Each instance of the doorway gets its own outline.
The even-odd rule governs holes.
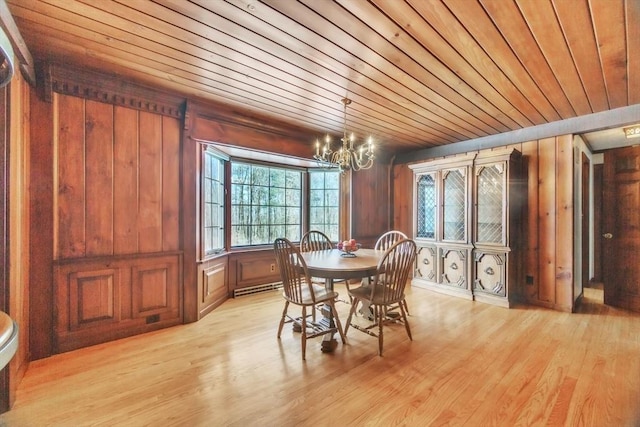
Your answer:
[[[604,158],[602,204],[602,231],[596,238],[601,240],[602,266],[602,280],[604,288],[604,304],[640,313],[640,145],[605,151]]]
[[[599,240],[600,230],[602,194],[602,174],[603,164],[593,164],[593,190],[590,185],[591,177],[591,160],[583,151],[581,154],[581,185],[582,190],[581,201],[581,217],[582,221],[581,238],[582,245],[581,250],[582,255],[581,270],[583,299],[590,303],[599,304],[604,304],[604,293],[600,270],[601,263],[600,259]],[[590,207],[591,191],[593,191],[594,210],[593,214],[594,242],[593,263],[593,276],[591,276],[590,238],[591,232],[591,212]]]

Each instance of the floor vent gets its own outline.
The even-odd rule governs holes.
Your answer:
[[[281,282],[272,283],[259,285],[254,286],[235,289],[233,293],[234,298],[240,296],[248,295],[267,291],[281,289],[283,284]]]

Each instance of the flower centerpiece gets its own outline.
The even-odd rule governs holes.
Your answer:
[[[337,244],[337,248],[342,252],[340,256],[349,257],[353,257],[357,256],[354,254],[361,246],[361,244],[356,242],[356,240],[352,238],[352,239],[342,241]]]

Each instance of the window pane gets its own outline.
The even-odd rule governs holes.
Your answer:
[[[285,186],[285,181],[286,171],[283,169],[271,169],[270,172],[270,185],[274,187],[279,187],[281,188]]]
[[[309,172],[310,189],[309,192],[310,207],[309,216],[309,228],[313,230],[319,230],[325,233],[333,241],[338,241],[339,237],[339,181],[340,173],[336,171],[314,170]]]
[[[287,235],[286,234],[286,229],[285,225],[275,225],[271,227],[270,234],[270,241],[274,241],[276,238]],[[293,240],[299,240],[294,238],[293,238]]]
[[[286,222],[286,208],[282,207],[271,207],[270,209],[270,213],[271,223],[274,224],[285,224]]]
[[[299,241],[301,238],[300,229],[300,225],[291,225],[286,227],[286,235],[289,240],[294,241]]]
[[[251,189],[251,205],[259,204],[257,205],[267,206],[269,203],[268,194],[269,196],[269,191],[268,187],[258,186],[253,186]]]
[[[325,188],[328,189],[333,189],[338,190],[339,188],[339,182],[340,174],[336,172],[330,172],[324,174],[325,178]]]
[[[310,189],[324,189],[325,187],[325,178],[324,174],[320,173],[310,173],[309,182]]]
[[[252,166],[251,183],[253,185],[269,185],[269,168],[260,166]]]
[[[251,198],[251,185],[232,185],[231,189],[232,199],[232,204],[250,204]]]
[[[232,173],[231,178],[233,184],[250,184],[251,170],[251,166],[247,164],[234,163],[232,169]]]
[[[202,217],[201,221],[202,237],[202,245],[204,254],[206,255],[218,252],[224,249],[224,214],[219,214],[224,212],[224,160],[216,156],[209,151],[205,151],[203,157],[202,194],[201,192],[202,206]]]
[[[301,193],[300,189],[287,189],[286,192],[286,206],[301,206]]]
[[[310,206],[314,207],[317,206],[324,206],[325,202],[324,198],[325,196],[325,191],[322,189],[311,189],[310,191],[309,202]],[[315,175],[317,174],[313,174],[311,175]]]
[[[313,225],[323,224],[324,222],[325,212],[325,208],[323,207],[313,207],[311,208],[310,209],[310,226]],[[312,229],[318,229],[315,227],[309,227]]]
[[[232,226],[232,246],[244,246],[250,244],[249,231],[249,226]]]
[[[339,190],[326,190],[325,193],[325,206],[337,207],[339,204]]]
[[[292,170],[285,168],[234,162],[231,166],[233,179],[231,185],[232,197],[231,216],[232,228],[232,246],[247,245],[264,245],[271,244],[276,237],[286,237],[293,241],[299,240],[302,221],[301,193],[302,185],[302,173],[297,170]],[[249,180],[241,179],[245,176],[250,176]]]
[[[270,205],[275,206],[284,206],[285,204],[285,198],[286,194],[284,189],[282,188],[271,188],[270,191]]]
[[[287,170],[286,173],[286,187],[289,188],[300,189],[301,187],[301,182],[302,176],[300,172],[296,171],[291,171]]]

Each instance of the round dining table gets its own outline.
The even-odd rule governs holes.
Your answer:
[[[333,291],[333,280],[351,279],[355,279],[373,276],[377,268],[378,263],[384,254],[384,251],[371,249],[361,249],[355,252],[351,252],[349,256],[337,249],[303,252],[302,256],[306,263],[310,276],[323,278],[327,280],[327,287]]]
[[[380,250],[368,249],[361,249],[348,255],[338,249],[304,252],[301,254],[307,266],[310,277],[325,278],[325,286],[329,289],[333,290],[334,281],[339,280],[361,279],[366,277],[370,277],[375,275],[378,263],[383,256],[385,252]],[[331,352],[336,348],[337,342],[332,334],[326,334],[321,347],[323,352]],[[333,314],[327,305],[322,311],[324,317],[323,321],[327,322],[330,326],[334,326],[333,319]]]

